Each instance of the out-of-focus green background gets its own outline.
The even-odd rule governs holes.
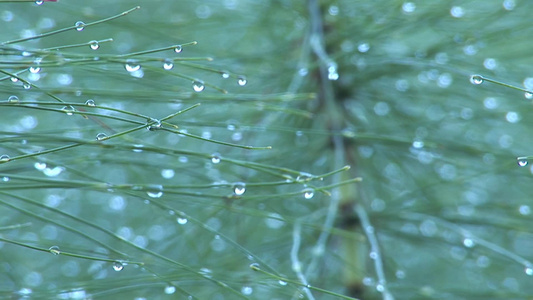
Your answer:
[[[350,297],[365,299],[519,299],[528,297],[532,291],[531,174],[530,163],[516,158],[533,155],[529,131],[532,108],[528,93],[488,82],[473,85],[470,75],[477,74],[533,91],[530,52],[529,2],[525,1],[304,1],[65,1],[0,3],[0,80],[0,299],[338,299]],[[26,41],[10,42],[69,27],[80,21],[87,24],[120,14],[139,5],[140,9],[105,22]],[[113,38],[94,51],[88,43]],[[230,144],[273,149],[248,149],[226,145]],[[178,54],[173,45],[184,45]]]

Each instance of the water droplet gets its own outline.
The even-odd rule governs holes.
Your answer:
[[[155,131],[161,129],[161,125],[162,125],[160,120],[151,118],[147,121],[151,124],[146,128],[150,131]]]
[[[55,166],[57,167],[51,168],[48,167],[43,170],[44,175],[48,176],[49,177],[55,177],[62,173],[65,169],[66,168],[59,166]]]
[[[379,257],[378,253],[373,251],[372,251],[369,253],[369,257],[373,260],[377,260]]]
[[[140,64],[138,64],[135,60],[129,59],[127,60],[126,61],[125,67],[126,71],[127,71],[131,73],[134,72],[139,71],[141,68]]]
[[[302,191],[302,192],[305,199],[312,199],[314,196],[314,190],[311,188],[307,188]]]
[[[93,40],[91,41],[90,42],[90,47],[92,50],[96,50],[100,48],[100,46],[98,42],[99,41]]]
[[[171,70],[174,66],[173,61],[170,59],[165,59],[163,63],[163,69],[166,70]]]
[[[225,71],[222,71],[221,74],[222,78],[226,79],[230,77],[230,76],[229,72]]]
[[[17,96],[13,95],[11,95],[10,97],[9,95],[8,102],[12,103],[16,103],[19,102],[19,98]]]
[[[257,263],[253,263],[248,266],[253,270],[256,271],[260,270],[260,265]]]
[[[233,188],[234,192],[235,195],[240,196],[244,194],[246,190],[246,184],[242,182],[237,182],[233,184]]]
[[[98,133],[96,136],[96,140],[100,141],[104,140],[108,138],[106,134],[104,133]]]
[[[23,88],[26,89],[30,89],[31,88],[31,84],[30,84],[26,82],[23,83]]]
[[[175,175],[175,171],[172,169],[163,169],[161,172],[161,176],[166,179],[170,179],[174,177]]]
[[[96,106],[95,101],[92,99],[88,99],[85,103],[85,105],[90,106],[94,106],[92,107]]]
[[[176,220],[178,224],[183,225],[187,224],[188,223],[188,219],[186,218],[180,217],[179,216]]]
[[[193,81],[193,90],[196,92],[202,92],[205,88],[205,86],[203,82],[201,81]]]
[[[533,268],[531,267],[526,267],[524,270],[526,274],[526,275],[531,276],[533,276]]]
[[[523,167],[527,166],[528,165],[528,161],[527,157],[519,157],[518,156],[517,161],[518,166]]]
[[[241,289],[242,294],[245,295],[251,295],[253,292],[253,288],[249,286],[243,286]]]
[[[213,164],[217,164],[220,163],[221,159],[220,155],[221,154],[216,153],[212,154],[211,159],[211,160]]]
[[[6,162],[10,161],[10,159],[9,155],[3,154],[5,155],[1,155],[0,158],[0,162]]]
[[[525,92],[524,95],[525,98],[528,99],[533,99],[533,93],[529,92]]]
[[[59,255],[61,252],[59,247],[57,246],[52,246],[47,250],[50,250],[48,251],[54,255]]]
[[[46,165],[47,167],[46,163],[37,162],[35,163],[34,164],[35,169],[39,171],[44,171],[42,170],[46,169]]]
[[[42,0],[36,0],[35,3],[37,5],[41,5],[45,2]]]
[[[312,174],[303,172],[300,172],[300,175],[297,176],[296,181],[300,183],[303,183],[311,181],[314,177]]]
[[[480,75],[472,75],[470,79],[470,82],[473,84],[478,85],[483,83],[484,82],[484,78]]]
[[[165,294],[174,294],[176,290],[176,287],[171,285],[167,285],[169,286],[166,286],[164,290]]]
[[[174,49],[174,52],[177,53],[181,53],[183,49],[181,45],[176,45]]]
[[[338,80],[339,79],[339,75],[337,71],[337,64],[335,63],[330,63],[328,66],[328,79],[334,81]]]
[[[31,73],[35,74],[40,72],[41,70],[42,69],[38,66],[33,66],[29,68],[30,73]]]
[[[13,83],[15,83],[19,81],[19,79],[15,77],[12,77],[10,78]]]
[[[463,241],[463,245],[468,248],[471,248],[475,246],[475,244],[473,240],[469,238],[465,238]]]
[[[286,286],[287,284],[287,282],[282,280],[279,280],[278,283],[283,286]]]
[[[77,32],[78,31],[80,31],[84,30],[85,24],[85,23],[81,21],[77,21],[75,24]]]
[[[531,212],[531,210],[529,206],[527,205],[521,205],[519,208],[519,213],[522,215],[529,215]]]
[[[117,261],[113,263],[113,270],[118,272],[123,270],[124,268],[124,266],[121,262]]]
[[[245,86],[247,83],[247,79],[243,76],[241,76],[239,77],[237,82],[239,86]]]
[[[72,116],[74,111],[75,111],[74,107],[70,106],[66,106],[61,109],[67,114],[67,115]]]
[[[162,185],[156,185],[149,187],[147,191],[146,192],[149,197],[154,198],[160,198],[163,194],[163,189]]]

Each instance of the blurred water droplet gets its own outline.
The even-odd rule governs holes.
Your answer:
[[[30,89],[31,88],[31,84],[30,84],[26,82],[23,83],[23,88],[26,89]]]
[[[464,240],[463,238],[463,245],[468,248],[471,248],[475,246],[475,244],[473,240],[469,238],[465,238]]]
[[[470,79],[470,82],[473,84],[478,85],[483,83],[484,81],[483,77],[480,75],[472,75]]]
[[[166,70],[171,70],[174,66],[173,61],[170,59],[165,59],[163,63],[163,69]]]
[[[402,9],[404,13],[409,14],[415,11],[416,7],[416,5],[412,2],[406,2],[402,4]]]
[[[8,97],[8,102],[13,103],[15,103],[19,102],[19,98],[17,96],[13,95],[12,95]]]
[[[96,136],[96,140],[100,141],[103,140],[107,139],[107,135],[104,133],[98,133]]]
[[[47,250],[50,250],[48,251],[54,255],[59,255],[61,252],[59,247],[57,246],[52,246]]]
[[[250,268],[255,271],[260,270],[260,265],[257,263],[253,263],[249,265]]]
[[[362,43],[360,43],[357,48],[360,53],[365,53],[369,51],[370,49],[370,45],[368,43],[364,42]]]
[[[123,270],[124,268],[124,266],[121,262],[117,261],[113,263],[113,270],[118,272]]]
[[[186,218],[180,217],[179,216],[176,220],[178,224],[183,225],[187,224],[188,223],[188,219]]]
[[[131,73],[134,72],[139,71],[141,68],[140,64],[138,64],[135,60],[131,59],[129,59],[127,60],[126,61],[125,67],[126,71],[127,71]]]
[[[35,3],[37,5],[41,5],[45,2],[42,0],[36,0]]]
[[[527,157],[519,157],[518,156],[517,161],[518,166],[523,167],[527,166],[528,165],[528,161]]]
[[[302,192],[305,199],[312,199],[314,196],[314,190],[311,188],[307,188],[302,191]]]
[[[1,155],[0,158],[0,162],[6,162],[10,161],[10,159],[9,155],[3,154],[5,155]]]
[[[192,87],[193,85],[193,90],[196,92],[202,92],[205,88],[205,86],[203,82],[201,81],[193,81]]]
[[[521,205],[519,208],[519,213],[522,215],[529,215],[531,212],[531,210],[529,206],[527,205]]]
[[[241,289],[242,294],[245,295],[251,295],[253,292],[253,288],[249,286],[243,286]]]
[[[94,106],[96,105],[94,100],[92,99],[88,99],[85,103],[85,105],[90,106]]]
[[[44,171],[42,170],[46,169],[46,165],[47,167],[46,163],[39,162],[35,162],[37,163],[34,163],[34,168],[39,171]]]
[[[221,159],[220,155],[221,154],[216,153],[212,154],[211,158],[211,162],[214,164],[216,164],[220,163]]]
[[[77,21],[75,24],[77,32],[78,31],[83,31],[85,26],[85,23],[81,21]]]
[[[19,79],[15,77],[11,77],[10,80],[15,83],[19,81]]]
[[[239,77],[237,82],[239,86],[245,86],[247,83],[247,79],[243,76],[241,76]]]
[[[458,18],[460,18],[464,16],[465,12],[463,8],[459,6],[453,6],[450,11],[450,13],[453,17]]]
[[[38,66],[33,66],[29,68],[30,73],[31,73],[35,74],[40,72],[41,70],[42,69]]]
[[[533,268],[531,267],[526,267],[524,270],[526,274],[526,275],[531,276],[533,276]]]
[[[528,99],[533,99],[533,93],[527,92],[525,92],[524,95],[525,98]]]
[[[233,184],[233,190],[235,195],[240,196],[244,194],[246,190],[246,184],[242,182],[237,182]]]
[[[163,169],[161,172],[161,176],[166,179],[170,179],[174,177],[175,175],[175,171],[171,169]]]
[[[43,170],[44,175],[48,176],[49,177],[55,177],[62,173],[65,169],[66,168],[59,166],[55,166],[57,167],[51,168],[48,167]]]
[[[230,76],[229,72],[225,71],[221,71],[223,72],[221,74],[222,78],[226,79],[230,77]]]
[[[90,42],[90,48],[93,50],[97,50],[101,47],[100,46],[98,42],[99,41],[93,40],[91,41]]]
[[[181,45],[176,45],[174,49],[174,52],[177,53],[181,53],[183,49]]]
[[[161,127],[162,125],[160,120],[151,118],[153,119],[149,119],[148,122],[152,123],[146,128],[150,131],[155,131],[161,129]]]
[[[174,294],[176,290],[176,287],[171,285],[169,285],[165,287],[164,290],[165,294]]]
[[[160,198],[163,194],[163,189],[162,185],[153,185],[155,186],[150,186],[146,192],[149,197],[154,198]]]
[[[278,283],[283,286],[286,286],[287,284],[287,282],[282,280],[279,280]]]

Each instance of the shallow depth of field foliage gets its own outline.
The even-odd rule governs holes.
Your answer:
[[[57,2],[0,1],[0,299],[277,299],[518,299],[533,294],[533,245],[531,205],[531,143],[532,91],[530,3],[518,0],[478,1],[273,1],[231,0],[193,1],[102,1],[65,0]]]

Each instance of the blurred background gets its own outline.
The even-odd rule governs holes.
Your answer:
[[[528,127],[531,119],[531,91],[529,3],[516,0],[492,1],[289,1],[96,1],[66,0],[55,2],[0,1],[0,292],[0,298],[13,299],[369,299],[522,299],[531,296],[533,275],[530,194],[531,168]]]

